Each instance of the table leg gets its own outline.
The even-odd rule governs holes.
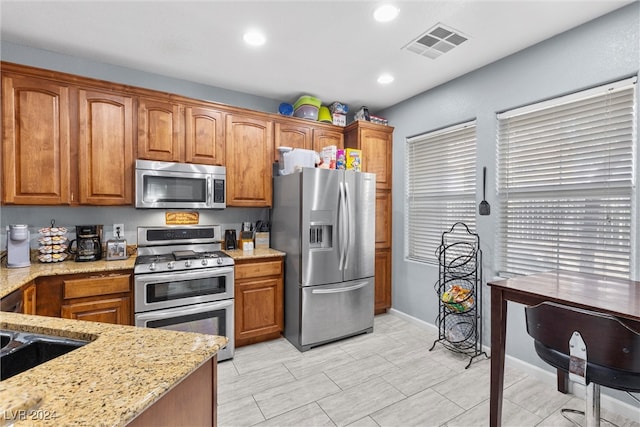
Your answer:
[[[560,369],[557,369],[557,390],[562,393],[566,394],[570,391],[568,390],[569,378],[568,373]]]
[[[507,301],[504,299],[504,295],[502,290],[492,286],[491,291],[491,364],[490,387],[490,427],[496,427],[501,426],[502,404],[504,377],[504,365],[506,334]]]

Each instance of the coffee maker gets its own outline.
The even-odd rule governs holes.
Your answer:
[[[102,259],[102,225],[78,225],[76,228],[76,239],[72,240],[69,245],[69,253],[74,254],[76,262],[95,261]]]
[[[20,224],[10,225],[7,228],[7,267],[10,268],[26,267],[30,265],[30,233],[28,229],[28,225]]]

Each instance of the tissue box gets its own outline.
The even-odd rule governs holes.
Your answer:
[[[346,161],[346,170],[352,170],[360,172],[361,171],[362,151],[363,150],[347,148],[345,151]]]

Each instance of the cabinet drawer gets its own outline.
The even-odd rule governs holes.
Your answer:
[[[112,276],[107,275],[103,276],[88,277],[80,279],[68,279],[63,281],[63,298],[66,299],[122,293],[130,291],[130,275],[114,275]]]
[[[259,277],[277,275],[282,275],[282,260],[278,259],[277,261],[259,262],[252,262],[245,264],[236,265],[235,278],[237,280],[242,279]]]

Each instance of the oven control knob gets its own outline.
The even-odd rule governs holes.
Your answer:
[[[186,260],[184,265],[186,266],[184,267],[190,267],[192,265],[192,261],[190,260]]]
[[[222,265],[223,261],[222,258],[217,258],[216,262],[217,262],[218,265]]]
[[[208,260],[206,259],[202,259],[201,262],[202,265],[205,266],[208,264]]]
[[[149,266],[149,270],[151,271],[155,271],[157,267],[155,262],[152,262]]]
[[[167,264],[167,268],[170,270],[174,269],[174,267],[175,265],[173,261],[172,261]]]

